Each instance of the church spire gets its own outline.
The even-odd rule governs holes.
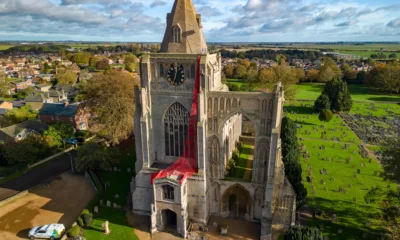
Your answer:
[[[192,2],[192,0],[175,0],[175,2],[171,13],[167,14],[167,26],[163,41],[161,47],[161,52],[176,53],[181,53],[196,54],[207,53],[207,46],[202,30],[201,22],[201,18],[200,14],[196,14],[196,11]]]

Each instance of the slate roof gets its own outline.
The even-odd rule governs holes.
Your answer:
[[[69,105],[65,106],[64,104],[57,104],[45,103],[39,113],[39,115],[43,115],[60,116],[72,117],[76,115],[77,111],[78,111],[79,105]]]
[[[25,102],[45,102],[47,99],[46,95],[45,97],[44,94],[34,94],[36,95],[29,96],[25,98]]]
[[[33,130],[39,133],[42,133],[48,129],[48,125],[37,121],[30,120],[30,121],[23,122],[19,124],[9,126],[9,127],[4,128],[0,129],[0,131],[1,133],[13,138],[15,137],[24,130],[26,129],[31,130]]]

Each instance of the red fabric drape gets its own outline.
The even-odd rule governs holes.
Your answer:
[[[198,111],[198,97],[200,85],[200,57],[198,57],[197,62],[197,69],[196,74],[195,85],[193,95],[192,106],[190,116],[189,129],[187,138],[185,144],[184,152],[180,158],[173,164],[169,167],[157,173],[152,174],[151,183],[155,181],[153,180],[169,177],[172,175],[180,176],[180,183],[184,182],[184,179],[198,172],[197,161],[197,133]]]

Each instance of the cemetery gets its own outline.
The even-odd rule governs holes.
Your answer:
[[[130,192],[130,184],[131,180],[134,175],[134,161],[131,160],[135,158],[133,153],[128,152],[128,153],[123,154],[117,166],[111,167],[105,171],[101,171],[100,174],[101,179],[104,184],[104,190],[98,193],[98,194],[87,207],[93,214],[93,221],[90,227],[84,228],[84,235],[86,239],[116,239],[120,240],[125,239],[139,239],[136,235],[133,228],[129,224],[126,210],[128,193]],[[105,226],[106,220],[108,223],[108,230]],[[107,234],[104,231],[109,230]]]
[[[301,156],[301,161],[303,172],[303,181],[308,191],[307,205],[302,208],[301,212],[305,215],[309,214],[310,218],[307,224],[321,229],[327,239],[377,239],[379,231],[383,229],[384,223],[379,216],[380,210],[378,204],[369,204],[365,199],[365,195],[373,188],[378,186],[384,189],[391,188],[395,189],[396,185],[381,178],[382,169],[374,155],[369,154],[357,135],[349,126],[361,125],[360,118],[352,117],[343,117],[346,121],[336,114],[332,120],[325,125],[319,121],[318,114],[314,113],[312,102],[287,102],[285,108],[285,112],[296,124]],[[360,114],[356,116],[369,116],[361,115],[371,104],[357,104],[353,108],[352,112],[345,116],[354,116],[353,113]],[[376,104],[377,112],[370,119],[384,115],[388,107],[382,107]],[[400,105],[390,104],[391,111],[400,111]],[[374,129],[379,127],[372,125]],[[391,120],[396,119],[394,115]]]

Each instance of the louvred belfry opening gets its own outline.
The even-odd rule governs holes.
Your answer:
[[[152,175],[151,183],[152,183],[157,179],[161,179],[170,177],[174,178],[182,183],[184,179],[198,172],[197,159],[197,132],[198,110],[198,98],[200,83],[200,56],[197,60],[197,67],[195,85],[193,93],[192,107],[191,108],[189,126],[188,136],[185,141],[185,145],[183,153],[179,159],[173,164],[169,167],[159,172]]]

